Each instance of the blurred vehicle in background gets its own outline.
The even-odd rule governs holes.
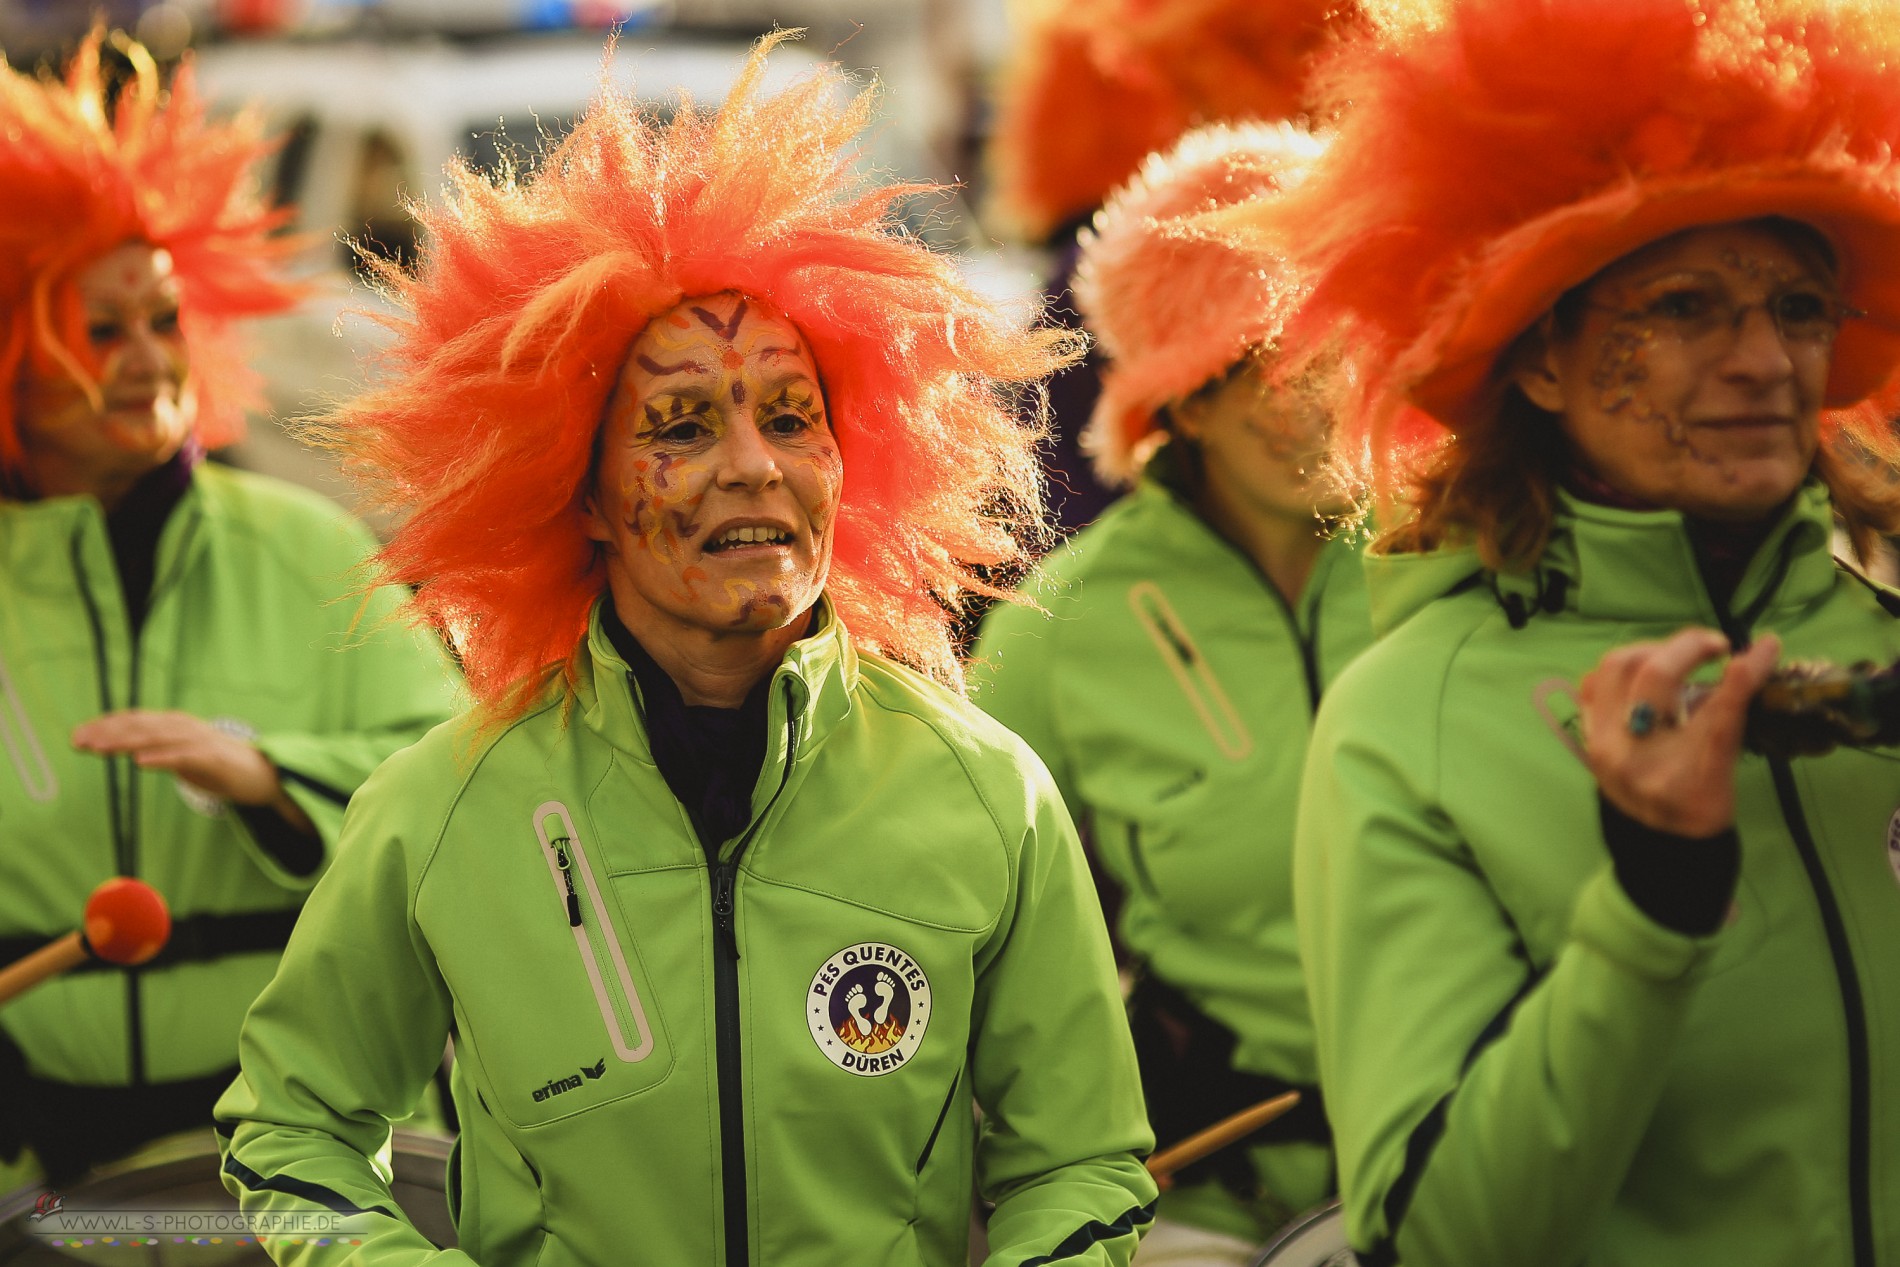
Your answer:
[[[982,201],[983,70],[1005,43],[1002,0],[642,0],[0,0],[0,50],[14,66],[55,66],[96,19],[130,32],[168,66],[192,48],[203,92],[222,110],[254,104],[285,140],[272,183],[311,246],[305,262],[317,292],[301,312],[263,324],[256,341],[271,417],[253,417],[250,439],[225,454],[230,460],[314,487],[362,513],[363,507],[326,458],[293,439],[285,425],[361,388],[368,358],[388,340],[372,316],[388,308],[362,281],[350,240],[393,259],[413,257],[416,232],[403,200],[436,198],[451,154],[491,171],[505,154],[526,163],[547,136],[560,136],[598,90],[609,24],[621,30],[611,78],[664,111],[684,89],[706,106],[722,101],[753,37],[774,26],[805,27],[809,36],[771,59],[773,86],[831,58],[881,81],[881,111],[865,161],[888,176],[948,183],[952,193],[913,199],[900,214],[934,248],[955,253],[975,286],[1026,309],[1038,303],[1044,254],[990,239],[969,209]]]
[[[368,357],[388,339],[371,314],[386,309],[383,299],[364,283],[359,250],[407,263],[416,255],[416,229],[403,200],[438,197],[446,164],[458,155],[480,171],[496,171],[506,159],[527,168],[546,138],[562,136],[595,94],[602,78],[604,41],[599,32],[566,32],[459,42],[427,37],[391,41],[241,42],[209,46],[196,55],[201,90],[217,108],[257,108],[285,139],[271,179],[275,197],[295,210],[290,230],[311,240],[308,264],[317,289],[297,312],[257,323],[253,343],[275,421],[255,420],[249,438],[228,455],[239,464],[304,483],[352,505],[354,500],[327,457],[287,434],[282,423],[318,411],[362,385]],[[746,42],[687,39],[636,31],[623,35],[608,74],[662,111],[672,108],[683,93],[706,105],[722,100],[745,59]],[[774,87],[805,72],[820,59],[796,44],[774,56],[767,76]]]

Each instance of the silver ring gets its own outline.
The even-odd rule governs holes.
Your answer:
[[[1650,735],[1657,728],[1658,716],[1655,707],[1647,701],[1639,701],[1630,707],[1626,720],[1626,728],[1633,737],[1641,738]]]

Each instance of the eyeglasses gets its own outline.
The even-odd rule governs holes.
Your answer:
[[[1642,322],[1688,347],[1712,349],[1718,345],[1729,346],[1739,336],[1748,313],[1757,308],[1765,311],[1786,347],[1811,347],[1831,345],[1846,321],[1866,314],[1822,290],[1799,288],[1781,291],[1752,302],[1739,302],[1722,287],[1714,285],[1682,284],[1673,286],[1630,310],[1597,303],[1584,306],[1609,313],[1619,320]]]

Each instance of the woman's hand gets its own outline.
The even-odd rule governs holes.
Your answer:
[[[130,709],[105,714],[77,727],[70,738],[75,749],[103,756],[129,754],[141,768],[169,771],[194,786],[234,804],[272,808],[299,830],[312,831],[309,818],[285,793],[277,770],[263,753],[250,742],[228,734],[196,716],[178,711]]]
[[[1688,677],[1697,667],[1729,653],[1728,639],[1714,630],[1689,628],[1664,641],[1633,644],[1611,650],[1582,681],[1578,697],[1583,719],[1585,758],[1604,796],[1627,816],[1651,828],[1686,837],[1708,837],[1731,827],[1734,819],[1734,767],[1740,752],[1749,700],[1771,675],[1781,651],[1778,639],[1766,633],[1726,665],[1720,683],[1685,717],[1680,703]]]

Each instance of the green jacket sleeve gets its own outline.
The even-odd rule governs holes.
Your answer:
[[[1566,942],[1544,972],[1527,965],[1507,913],[1454,825],[1437,809],[1436,702],[1370,672],[1349,672],[1324,703],[1305,771],[1295,857],[1296,912],[1351,1241],[1366,1263],[1429,1267],[1512,1267],[1573,1262],[1610,1208],[1654,1108],[1696,976],[1710,944],[1666,931],[1635,910],[1606,866],[1579,892]]]
[[[1128,1264],[1140,1234],[1152,1220],[1155,1185],[1137,1158],[1153,1146],[1103,919],[1072,824],[1040,770],[1035,768],[1028,819],[1009,905],[979,963],[971,1060],[973,1090],[986,1118],[977,1164],[983,1193],[997,1205],[989,1225],[990,1267],[1023,1267],[1056,1262],[1091,1267]]]
[[[1024,604],[1000,602],[987,613],[968,668],[973,702],[1028,743],[1052,773],[1065,804],[1076,807],[1076,784],[1068,768],[1068,755],[1059,737],[1053,701],[1057,641],[1055,623],[1059,617]],[[1038,590],[1042,602],[1054,604],[1054,592],[1046,581]]]
[[[364,599],[339,599],[342,629],[330,639],[333,681],[324,685],[342,698],[345,721],[325,731],[285,730],[261,733],[254,742],[278,769],[287,795],[309,816],[328,852],[338,837],[348,799],[383,760],[453,714],[458,704],[455,672],[436,638],[403,622],[398,612],[403,596],[399,590],[382,587]],[[246,830],[242,835],[254,859],[276,882],[292,889],[310,887],[323,868],[301,875],[289,871]]]
[[[408,1116],[442,1057],[451,1017],[448,991],[409,912],[417,880],[407,859],[401,828],[383,813],[394,797],[375,797],[378,777],[349,813],[336,861],[307,901],[274,980],[252,1005],[239,1040],[241,1072],[215,1109],[226,1185],[246,1213],[284,1216],[327,1210],[350,1215],[347,1236],[362,1242],[348,1261],[379,1267],[472,1262],[465,1254],[439,1251],[401,1214],[390,1193],[389,1176],[373,1158],[389,1138],[390,1122]],[[270,1247],[274,1260],[284,1266],[336,1260],[331,1250],[279,1242]]]

